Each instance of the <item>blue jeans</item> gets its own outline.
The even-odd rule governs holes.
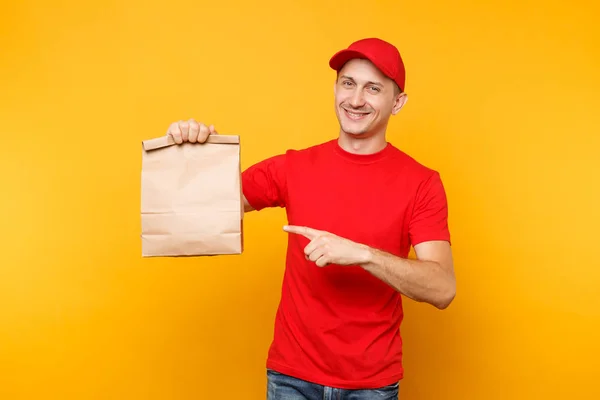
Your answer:
[[[267,370],[267,400],[372,400],[397,400],[399,397],[399,383],[394,384],[376,389],[362,389],[354,390],[334,388],[320,385],[309,382],[288,376],[271,370]]]

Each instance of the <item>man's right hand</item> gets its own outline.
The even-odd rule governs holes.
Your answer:
[[[189,119],[188,121],[181,120],[170,125],[166,136],[172,136],[176,144],[180,144],[185,142],[196,143],[204,143],[210,134],[218,134],[213,125],[208,126],[193,119]]]
[[[218,134],[213,125],[207,126],[192,119],[186,121],[181,120],[170,125],[167,132],[167,136],[172,136],[175,142],[179,144],[186,142],[195,143],[204,143],[210,134]],[[249,212],[255,209],[250,205],[245,196],[243,196],[244,208],[244,212]]]

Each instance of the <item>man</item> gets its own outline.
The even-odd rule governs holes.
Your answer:
[[[439,174],[414,160],[386,141],[386,129],[391,116],[397,114],[406,102],[404,65],[398,49],[381,39],[370,38],[357,41],[331,58],[329,66],[337,72],[334,89],[335,107],[340,129],[338,138],[301,150],[290,150],[257,163],[243,172],[242,183],[246,212],[270,207],[285,207],[290,225],[283,228],[289,233],[287,257],[280,304],[276,316],[274,338],[267,359],[268,395],[269,400],[320,399],[398,399],[398,383],[403,378],[402,345],[399,329],[403,316],[401,295],[445,309],[455,297],[455,281],[447,220],[447,200]],[[209,134],[217,134],[215,128],[190,120],[173,123],[167,132],[178,142],[204,142]],[[416,260],[407,259],[411,245],[415,249]]]

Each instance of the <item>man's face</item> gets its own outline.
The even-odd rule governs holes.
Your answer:
[[[350,135],[367,137],[385,132],[390,116],[398,112],[404,102],[403,95],[399,95],[397,87],[393,81],[386,76],[368,60],[360,59],[354,59],[347,62],[339,72],[334,91],[335,97],[336,114],[342,131]]]

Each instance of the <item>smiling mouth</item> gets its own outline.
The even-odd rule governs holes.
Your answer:
[[[371,113],[369,112],[358,112],[350,111],[344,108],[344,111],[347,117],[353,120],[361,120],[363,119]]]

